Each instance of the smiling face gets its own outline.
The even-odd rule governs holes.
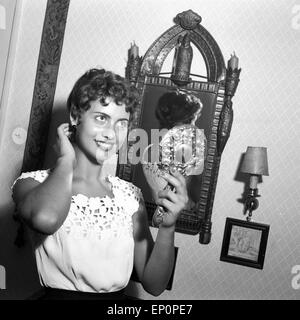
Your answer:
[[[123,105],[117,105],[112,98],[107,98],[105,106],[101,104],[99,100],[91,101],[89,109],[81,114],[80,120],[76,132],[76,143],[80,150],[90,159],[99,163],[101,163],[109,158],[116,153],[124,142],[127,136],[128,128],[129,112],[126,112],[124,103]],[[71,119],[73,123],[77,119]]]

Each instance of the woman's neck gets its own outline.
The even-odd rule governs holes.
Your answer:
[[[75,144],[73,146],[75,151],[76,157],[76,165],[74,169],[74,177],[77,178],[85,180],[90,182],[97,181],[102,181],[103,179],[102,174],[103,176],[103,172],[102,170],[103,164],[92,160]]]

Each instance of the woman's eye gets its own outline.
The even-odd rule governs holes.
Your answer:
[[[102,115],[98,115],[97,117],[96,115],[96,120],[101,123],[104,123],[106,121],[106,117]]]

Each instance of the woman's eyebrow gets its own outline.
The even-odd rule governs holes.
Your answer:
[[[121,118],[116,121],[124,121],[124,120],[129,122],[130,121],[126,118]]]
[[[111,116],[104,112],[97,111],[93,111],[93,114],[101,115],[105,115],[106,117],[111,118]]]
[[[104,115],[110,119],[111,119],[111,116],[104,112],[98,111],[93,111],[93,114],[100,115]],[[117,119],[117,121],[124,121],[124,120],[128,122],[130,121],[126,118],[119,118],[121,119]]]

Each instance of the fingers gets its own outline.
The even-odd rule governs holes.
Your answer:
[[[171,169],[171,174],[180,181],[181,184],[185,185],[186,183],[186,181],[183,175],[175,169]]]
[[[167,199],[165,198],[158,198],[157,203],[157,205],[161,205],[160,206],[164,207],[164,209],[168,212],[176,212],[175,207],[174,203],[173,203]]]
[[[68,123],[64,123],[60,125],[57,129],[57,133],[59,138],[62,139],[65,137],[68,137],[69,138],[71,134],[70,125]]]
[[[166,198],[175,203],[177,200],[177,196],[173,191],[169,190],[163,190],[158,192],[158,197],[161,198]]]
[[[163,220],[162,224],[166,226],[170,226],[175,224],[179,216],[182,211],[186,206],[189,200],[187,192],[186,181],[184,177],[180,173],[175,170],[170,170],[171,174],[165,174],[164,178],[171,186],[175,187],[176,191],[173,191],[169,189],[165,189],[158,192],[158,196],[156,204],[163,207],[167,213],[163,215]]]
[[[178,178],[176,178],[173,176],[168,177],[168,180],[173,182],[173,183],[176,187],[176,193],[173,191],[169,189],[165,189],[161,191],[159,191],[157,195],[158,199],[157,198],[156,203],[163,206],[169,211],[175,214],[176,215],[183,209],[184,209],[189,200],[186,187],[185,179],[181,176],[181,174],[177,174]],[[183,182],[181,178],[185,180]]]
[[[176,193],[178,193],[182,194],[186,193],[186,183],[185,179],[182,174],[175,170],[170,170],[171,172],[171,174],[164,174],[164,179],[168,181],[169,184],[176,188]]]

